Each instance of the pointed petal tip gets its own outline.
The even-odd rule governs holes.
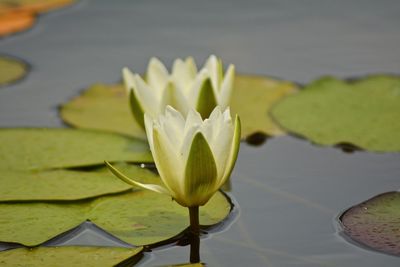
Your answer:
[[[169,191],[164,187],[159,185],[151,184],[144,184],[136,181],[126,176],[108,162],[106,160],[105,163],[106,165],[113,174],[124,182],[130,185],[136,186],[149,190],[159,193],[165,194],[170,196],[171,195]]]
[[[127,73],[131,73],[130,69],[128,67],[124,67],[122,68],[122,72],[123,74]]]

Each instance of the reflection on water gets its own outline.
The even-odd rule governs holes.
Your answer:
[[[329,74],[348,77],[376,72],[395,72],[399,70],[400,54],[395,52],[400,42],[399,2],[387,0],[384,5],[374,1],[364,1],[362,8],[357,1],[346,1],[345,7],[335,2],[310,2],[254,1],[189,1],[120,1],[116,4],[105,0],[82,1],[78,4],[43,17],[32,31],[0,41],[0,48],[3,52],[23,58],[32,64],[32,71],[28,78],[15,85],[9,90],[0,90],[0,127],[25,126],[63,127],[57,113],[57,105],[66,101],[93,82],[113,82],[120,78],[120,68],[127,66],[143,72],[150,56],[158,56],[167,63],[174,58],[192,55],[201,62],[211,53],[215,53],[226,61],[236,63],[239,72],[272,75],[303,83],[324,74]],[[287,136],[265,140],[257,134],[251,144],[264,144],[256,147],[242,144],[237,165],[231,179],[231,194],[236,202],[238,216],[218,232],[210,233],[201,240],[201,260],[211,266],[364,266],[398,266],[399,258],[363,249],[342,239],[336,217],[344,210],[377,194],[398,189],[400,153],[380,154],[361,152],[346,154],[336,148],[314,146],[307,141]],[[142,261],[142,267],[188,262],[189,246],[169,246],[151,250]]]

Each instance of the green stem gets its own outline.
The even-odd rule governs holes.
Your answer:
[[[189,207],[190,225],[190,234],[189,238],[190,242],[190,262],[193,263],[199,263],[200,261],[200,236],[199,215],[199,208],[200,207],[197,206],[193,207]]]

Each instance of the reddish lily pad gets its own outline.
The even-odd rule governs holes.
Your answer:
[[[5,1],[0,1],[0,37],[6,36],[14,33],[29,29],[35,23],[37,14],[46,12],[69,5],[75,2],[75,0],[9,0]]]
[[[372,249],[383,252],[400,256],[400,192],[389,192],[374,197],[347,210],[340,218],[343,228],[345,234],[355,241]]]

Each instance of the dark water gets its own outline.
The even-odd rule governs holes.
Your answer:
[[[120,68],[128,66],[135,71],[143,72],[150,56],[158,56],[169,65],[174,58],[192,55],[202,63],[210,53],[215,53],[227,62],[236,64],[238,72],[269,75],[304,83],[325,74],[347,77],[376,73],[399,73],[400,69],[400,1],[217,1],[116,1],[94,0],[81,2],[74,6],[42,16],[35,28],[24,33],[0,40],[0,52],[24,58],[32,65],[32,72],[20,83],[0,89],[0,127],[31,126],[59,127],[63,125],[58,116],[57,105],[76,95],[81,89],[95,82],[114,82],[120,78]],[[344,209],[378,194],[399,189],[400,176],[400,154],[380,154],[361,152],[347,154],[335,148],[313,146],[306,141],[287,136],[268,140],[263,146],[253,147],[243,144],[232,179],[232,195],[238,206],[238,214],[226,229],[201,240],[201,259],[212,266],[399,266],[400,258],[371,251],[348,242],[340,234],[336,218]],[[143,267],[188,262],[189,247],[171,247],[157,250],[143,258]]]

